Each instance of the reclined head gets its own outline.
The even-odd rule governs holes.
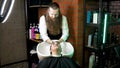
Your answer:
[[[53,42],[53,44],[51,44],[50,49],[51,55],[61,55],[62,49],[60,45],[58,44],[56,43],[58,42]]]

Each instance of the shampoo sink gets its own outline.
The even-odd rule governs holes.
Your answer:
[[[49,44],[45,42],[42,42],[37,45],[37,50],[36,48],[37,52],[37,53],[39,60],[41,60],[47,57],[51,56],[50,51],[50,44]],[[61,44],[60,42],[61,49],[62,47],[62,53],[61,51],[62,56],[66,56],[67,57],[72,58],[72,57],[74,53],[74,49],[72,45],[70,44],[72,43],[66,42],[62,42]]]

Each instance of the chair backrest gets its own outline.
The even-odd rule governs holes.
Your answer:
[[[119,58],[120,60],[120,46],[115,47],[114,49],[116,53],[117,58]]]

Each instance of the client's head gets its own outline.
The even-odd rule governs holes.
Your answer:
[[[61,51],[61,47],[58,43],[57,45],[57,42],[53,42],[53,44],[51,46],[51,51],[52,55],[60,55],[62,50]]]

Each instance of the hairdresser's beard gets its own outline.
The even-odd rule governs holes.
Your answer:
[[[50,20],[54,22],[57,22],[58,18],[57,17],[53,18],[50,17]]]
[[[54,35],[56,35],[60,33],[60,31],[61,25],[58,18],[49,18],[49,22],[47,23],[49,32]]]

